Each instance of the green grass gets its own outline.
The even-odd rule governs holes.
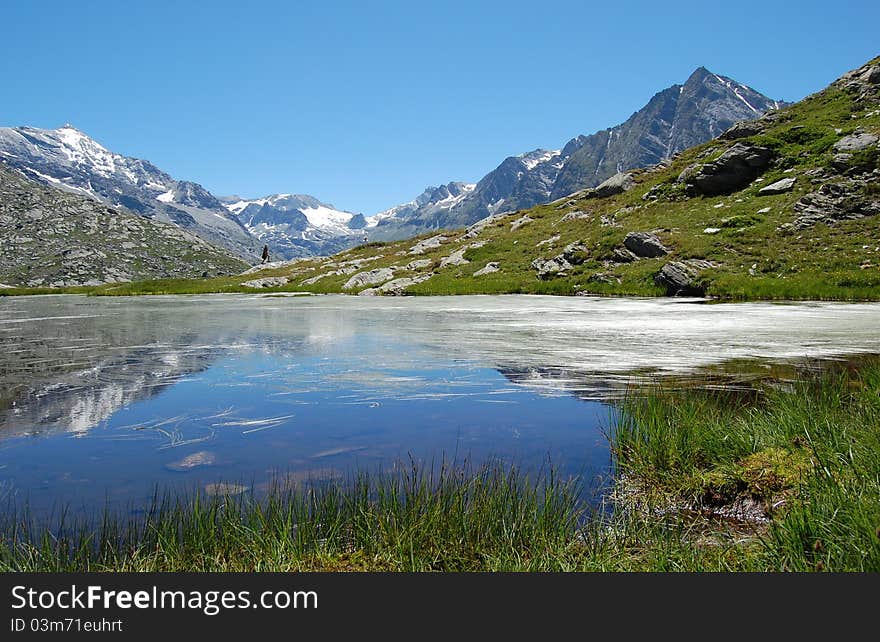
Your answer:
[[[629,399],[611,437],[620,472],[638,489],[639,500],[656,506],[685,505],[698,510],[730,505],[737,500],[750,500],[772,517],[758,556],[762,568],[773,570],[880,570],[880,364],[873,360],[858,371],[839,371],[812,376],[790,383],[790,388],[762,385],[744,400],[738,392],[659,392]]]
[[[266,495],[205,496],[199,493],[161,496],[141,513],[108,513],[96,523],[55,523],[51,530],[25,513],[0,522],[0,571],[777,571],[880,571],[880,361],[867,359],[858,368],[850,366],[781,383],[779,378],[760,382],[745,390],[642,388],[621,403],[608,431],[618,478],[614,510],[588,508],[576,478],[563,480],[551,472],[534,477],[496,461],[479,468],[402,466],[396,474],[358,475],[346,482],[276,487]],[[719,518],[714,512],[746,500],[770,516],[769,523],[743,523]]]

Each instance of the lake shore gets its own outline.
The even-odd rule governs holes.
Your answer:
[[[880,362],[870,358],[784,382],[770,378],[742,390],[695,390],[643,389],[621,401],[619,418],[608,433],[618,481],[614,510],[589,508],[579,496],[578,479],[561,479],[549,473],[533,478],[509,466],[490,463],[478,468],[403,466],[399,474],[381,477],[362,475],[346,482],[305,487],[280,486],[261,499],[231,486],[228,493],[158,497],[140,516],[109,514],[96,530],[69,523],[52,537],[43,525],[23,515],[6,519],[0,551],[0,571],[829,571],[879,571],[880,563]]]

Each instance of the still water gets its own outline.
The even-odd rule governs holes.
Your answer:
[[[149,499],[156,487],[223,492],[258,492],[274,479],[297,481],[341,478],[355,470],[388,470],[401,460],[435,461],[500,459],[531,468],[547,464],[597,484],[609,468],[609,453],[604,434],[614,414],[608,402],[637,377],[690,373],[735,359],[756,359],[762,363],[880,351],[880,304],[706,304],[693,300],[572,298],[524,296],[410,298],[213,296],[93,298],[70,296],[0,298],[0,511],[27,503],[36,513],[48,513],[66,505],[79,512],[110,506],[135,506]]]

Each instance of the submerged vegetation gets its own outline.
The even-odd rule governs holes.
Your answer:
[[[495,462],[479,468],[406,466],[396,474],[360,475],[348,482],[298,486],[278,485],[264,497],[247,494],[158,496],[144,513],[108,514],[95,525],[55,524],[51,530],[25,514],[7,516],[1,528],[0,571],[289,571],[293,570],[444,571],[528,570],[585,571],[647,570],[880,571],[880,363],[869,359],[860,366],[803,375],[797,381],[764,380],[744,390],[639,390],[621,403],[608,431],[617,475],[611,502],[596,508],[586,503],[577,480],[560,480],[551,471],[535,477]]]

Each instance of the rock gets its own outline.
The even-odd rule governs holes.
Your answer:
[[[281,287],[287,284],[290,280],[286,277],[266,277],[264,278],[251,280],[240,283],[242,286],[250,288],[264,288]]]
[[[525,215],[511,223],[510,231],[513,232],[527,224],[533,221],[528,215]]]
[[[498,272],[500,268],[498,262],[488,262],[485,267],[475,272],[473,276],[476,277],[481,276],[492,273]]]
[[[619,172],[606,180],[593,189],[591,193],[594,198],[603,198],[626,192],[633,188],[635,184],[632,174]]]
[[[226,482],[219,482],[217,483],[210,483],[205,486],[205,493],[210,496],[228,496],[241,494],[249,490],[249,487],[243,485]]]
[[[389,268],[379,268],[356,274],[349,279],[341,288],[347,290],[358,288],[365,286],[379,284],[390,280],[393,276],[393,270]]]
[[[589,257],[589,250],[582,242],[574,242],[564,247],[562,254],[563,259],[572,265],[579,265],[585,262]]]
[[[414,255],[422,254],[429,250],[435,249],[439,247],[449,239],[443,235],[435,235],[435,236],[422,240],[410,248],[408,252],[409,254]]]
[[[592,215],[588,212],[574,210],[567,213],[559,220],[559,223],[564,223],[569,222],[575,220],[580,220],[589,219]]]
[[[736,140],[756,135],[764,131],[765,124],[758,120],[737,122],[718,137],[725,140]]]
[[[407,270],[412,271],[423,269],[432,265],[433,261],[430,259],[418,259],[412,261],[403,267],[403,270]]]
[[[448,256],[442,258],[439,267],[443,268],[451,266],[457,266],[469,264],[471,262],[464,258],[464,253],[470,248],[464,247],[453,252]]]
[[[561,255],[550,259],[535,259],[531,264],[531,268],[535,270],[539,279],[546,280],[558,276],[562,276],[568,269],[569,271],[572,267]]]
[[[474,238],[483,232],[488,227],[507,217],[507,214],[496,214],[484,218],[480,220],[468,227],[463,237],[463,238],[468,239]]]
[[[612,252],[611,257],[611,261],[615,263],[630,263],[639,260],[639,257],[629,250],[624,248],[615,248]]]
[[[836,142],[831,148],[836,152],[852,152],[861,150],[876,144],[880,138],[874,135],[866,133],[856,133],[845,137]]]
[[[624,246],[638,257],[647,258],[651,258],[663,256],[669,253],[669,250],[665,247],[657,236],[651,233],[643,232],[632,232],[627,234],[624,240]]]
[[[816,191],[805,195],[794,204],[793,208],[798,215],[792,224],[794,229],[802,230],[821,222],[831,224],[841,220],[857,219],[880,214],[880,197],[866,193],[866,188],[871,181],[850,179],[836,183],[825,183]]]
[[[216,456],[212,453],[208,451],[200,451],[186,456],[180,460],[166,465],[166,468],[175,471],[182,472],[190,470],[197,467],[210,466],[216,464]]]
[[[677,180],[685,184],[689,194],[711,196],[730,193],[748,185],[768,167],[773,155],[773,151],[767,148],[736,143],[715,160],[702,165],[693,165],[685,169]]]
[[[406,289],[412,286],[426,281],[433,277],[435,273],[428,273],[409,277],[405,277],[392,280],[376,288],[367,289],[360,292],[358,296],[368,296],[383,295],[400,296],[405,295]]]
[[[668,296],[703,296],[705,292],[704,288],[695,282],[702,271],[717,266],[711,262],[698,259],[690,259],[683,261],[675,261],[667,263],[655,277],[655,284],[665,288]]]
[[[719,233],[722,229],[713,227],[708,227],[703,230],[704,235],[705,234],[709,234],[710,235]]]
[[[775,195],[784,193],[792,190],[796,182],[796,177],[787,177],[773,183],[762,188],[757,192],[759,196]]]
[[[541,241],[536,244],[536,247],[541,247],[545,245],[554,243],[560,239],[560,235],[557,234],[549,238]]]
[[[616,276],[601,272],[596,272],[588,277],[588,282],[596,283],[613,284],[618,284],[622,281]]]

